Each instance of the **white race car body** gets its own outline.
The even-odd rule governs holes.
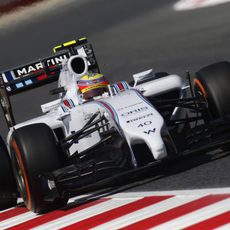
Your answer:
[[[218,94],[224,85],[229,82],[230,64],[225,62],[215,64],[204,68],[196,73],[198,77],[193,87],[190,76],[184,81],[182,77],[164,72],[153,73],[152,69],[132,75],[134,82],[130,83],[123,81],[107,85],[102,84],[103,89],[96,90],[96,96],[99,91],[104,93],[92,98],[92,90],[87,96],[82,94],[78,86],[79,81],[84,75],[97,76],[101,73],[91,45],[85,37],[65,43],[54,48],[55,55],[0,73],[0,102],[9,130],[7,138],[8,152],[0,137],[0,145],[4,158],[2,162],[2,168],[6,168],[2,177],[11,174],[11,183],[0,183],[3,194],[19,191],[28,209],[36,213],[41,213],[62,207],[71,196],[88,193],[108,185],[112,187],[115,180],[130,180],[131,173],[136,177],[135,173],[144,171],[158,165],[165,165],[181,157],[218,149],[224,146],[228,147],[230,142],[230,125],[229,118],[219,117],[223,110],[225,115],[229,115],[229,110],[225,111],[226,100],[229,96],[225,90],[226,96]],[[58,87],[50,91],[51,94],[58,94],[60,99],[41,105],[43,115],[17,124],[16,125],[9,96],[58,80]],[[202,84],[202,80],[209,82],[211,86],[217,86],[209,96]],[[98,80],[90,79],[89,87],[83,89],[88,93],[93,88],[92,86]],[[211,100],[217,94],[221,103],[214,103],[215,100]],[[223,75],[221,83],[217,84],[221,75]],[[88,81],[84,81],[85,87]]]
[[[176,89],[181,91],[180,94],[183,98],[183,80],[177,75],[169,75],[155,80],[152,70],[147,71],[134,75],[135,85],[138,81],[148,79],[150,76],[153,80],[131,87],[125,82],[121,83],[126,87],[120,91],[117,83],[109,86],[110,91],[90,101],[84,101],[76,85],[76,81],[87,72],[87,66],[81,74],[75,74],[71,68],[71,61],[75,58],[80,58],[85,61],[84,57],[78,56],[72,56],[68,62],[64,61],[62,71],[59,80],[59,87],[66,88],[66,94],[60,94],[60,99],[41,106],[45,115],[18,124],[11,128],[8,137],[9,141],[13,130],[30,124],[39,123],[45,123],[54,130],[61,128],[65,137],[70,135],[77,130],[82,129],[92,115],[98,111],[107,118],[110,124],[108,128],[116,127],[117,131],[124,137],[130,147],[132,153],[132,145],[139,143],[145,143],[151,152],[155,160],[161,159],[167,156],[166,147],[162,137],[169,135],[163,118],[150,102],[144,96],[153,96],[169,92]],[[100,142],[99,129],[71,146],[69,150],[70,155],[76,152],[80,153]],[[177,107],[172,114],[172,119],[178,112]],[[135,166],[135,160],[133,156],[133,162]],[[113,90],[118,89],[116,92]]]

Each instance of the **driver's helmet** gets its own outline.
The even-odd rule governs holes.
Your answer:
[[[105,92],[107,91],[107,87],[109,84],[108,80],[101,74],[97,73],[93,73],[85,75],[77,82],[77,85],[80,91],[83,95],[83,98],[87,100],[96,96],[100,96],[101,95]]]

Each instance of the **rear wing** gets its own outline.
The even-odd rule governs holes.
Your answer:
[[[10,100],[10,96],[14,95],[21,92],[26,91],[30,89],[35,88],[54,81],[57,81],[62,67],[63,60],[67,59],[73,55],[80,55],[84,56],[87,60],[89,65],[89,70],[95,72],[100,72],[94,52],[91,44],[88,43],[86,38],[80,38],[80,39],[67,42],[57,46],[53,48],[54,55],[44,58],[34,62],[1,72],[0,75],[0,100],[3,111],[8,127],[11,127],[15,125],[14,117],[12,111]]]

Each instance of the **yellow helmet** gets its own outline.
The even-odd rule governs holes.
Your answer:
[[[107,91],[107,87],[109,83],[107,79],[101,74],[96,73],[98,74],[94,74],[84,75],[77,83],[77,85],[82,94],[84,99],[89,99],[93,97],[101,95],[105,92]]]

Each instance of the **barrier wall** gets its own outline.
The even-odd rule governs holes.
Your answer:
[[[16,10],[18,8],[28,6],[40,1],[45,1],[43,0],[1,0],[0,3],[0,16],[9,12]]]

